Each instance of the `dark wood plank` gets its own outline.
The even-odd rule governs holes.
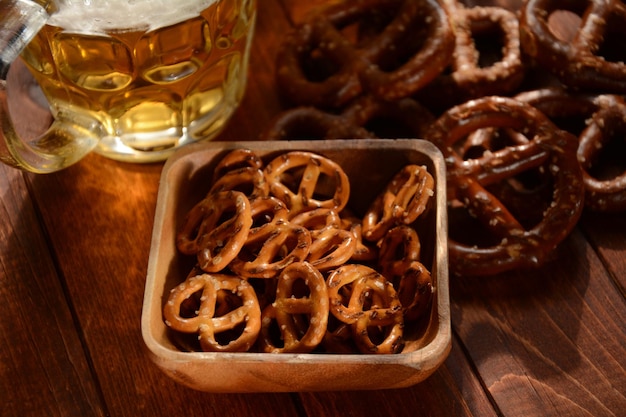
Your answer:
[[[521,271],[498,277],[475,279],[453,279],[451,287],[453,325],[502,415],[509,416],[529,415],[554,416],[619,416],[626,408],[626,303],[622,295],[618,292],[600,260],[577,229],[563,244],[553,262],[536,271]]]
[[[626,216],[622,213],[607,214],[605,213],[584,213],[580,223],[581,228],[589,241],[594,247],[610,272],[611,276],[622,295],[626,297],[626,252]]]
[[[313,393],[301,394],[303,406],[309,416],[315,417],[336,416],[358,416],[381,415],[382,410],[389,410],[395,417],[412,416],[448,417],[453,416],[457,417],[472,416],[489,417],[498,415],[494,409],[470,366],[467,359],[457,343],[453,341],[453,348],[446,362],[429,378],[415,386],[402,389],[371,391]]]
[[[78,317],[109,412],[114,416],[176,415],[202,409],[208,403],[220,415],[233,412],[237,415],[294,415],[289,395],[263,396],[218,396],[196,392],[174,382],[166,376],[148,359],[140,330],[140,319],[158,181],[161,165],[131,165],[121,164],[93,155],[82,162],[58,174],[32,177],[32,187],[40,202],[48,207],[43,217],[56,251],[69,294],[73,300]],[[273,409],[275,403],[283,404],[279,412]],[[64,212],[64,216],[53,216]]]
[[[89,369],[88,362],[59,278],[52,259],[34,207],[29,197],[22,173],[2,165],[0,169],[0,188],[2,195],[0,202],[0,304],[0,344],[0,415],[5,417],[16,416],[104,416],[106,412]]]
[[[40,205],[44,207],[43,220],[56,251],[69,294],[73,300],[77,314],[110,415],[120,416],[213,415],[293,416],[297,413],[290,395],[215,395],[197,392],[176,383],[163,374],[148,358],[140,330],[140,318],[158,184],[162,164],[134,165],[114,162],[91,154],[78,164],[62,172],[46,176],[31,176],[32,189]],[[259,36],[251,62],[251,75],[245,103],[221,138],[227,140],[248,139],[273,109],[271,105],[260,107],[255,104],[268,102],[266,89],[272,86],[265,78],[270,70],[265,63],[268,52],[261,47],[268,41]],[[278,24],[281,10],[271,10],[271,2],[267,8],[260,8],[259,26]],[[268,28],[259,32],[274,36],[279,36]]]

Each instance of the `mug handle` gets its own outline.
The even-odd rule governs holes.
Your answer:
[[[98,141],[97,128],[87,123],[83,126],[65,121],[62,114],[57,114],[47,131],[40,136],[27,140],[19,135],[11,118],[7,91],[11,74],[26,68],[10,68],[21,63],[18,59],[19,54],[46,23],[48,15],[44,8],[33,2],[22,0],[2,1],[0,21],[0,162],[21,169],[37,173],[50,173],[65,168],[81,159],[95,147]]]

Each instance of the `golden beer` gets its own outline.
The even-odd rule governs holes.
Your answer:
[[[246,83],[249,53],[256,13],[256,0],[84,0],[65,3],[59,0],[50,7],[51,19],[22,53],[22,58],[30,69],[49,102],[54,116],[75,124],[77,130],[90,131],[99,138],[96,152],[118,160],[145,162],[164,159],[177,147],[186,143],[215,137],[222,129],[242,99]]]

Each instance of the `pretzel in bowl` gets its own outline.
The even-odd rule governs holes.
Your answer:
[[[306,228],[311,234],[312,240],[308,255],[306,259],[312,265],[321,271],[325,271],[334,267],[340,266],[350,260],[356,249],[357,241],[355,235],[350,231],[341,228],[342,221],[338,212],[332,209],[319,208],[314,210],[301,213],[291,219],[292,223]]]
[[[451,273],[465,276],[494,274],[520,267],[533,267],[542,264],[556,247],[572,230],[581,214],[584,198],[582,175],[576,156],[578,142],[576,137],[556,127],[546,116],[530,105],[511,98],[499,97],[485,97],[454,107],[440,117],[433,125],[427,137],[436,144],[443,153],[447,166],[448,200],[450,225],[449,248]],[[491,187],[503,183],[513,186],[524,183],[526,175],[540,178],[550,190],[541,218],[534,224],[523,224],[507,206],[490,191]],[[473,132],[488,128],[503,129],[507,136],[517,141],[478,152],[475,146],[466,146],[466,142]]]
[[[288,211],[285,205],[279,200],[273,197],[259,198],[252,201],[250,210],[253,227],[251,227],[244,242],[228,266],[232,270],[241,276],[248,278],[272,278],[276,276],[285,268],[292,263],[305,260],[308,255],[311,244],[311,235],[307,229],[292,223],[288,221]]]
[[[425,166],[409,164],[399,171],[391,180],[366,211],[362,223],[362,233],[364,238],[371,241],[378,241],[389,229],[398,224],[411,224],[426,210],[428,203],[434,192],[434,180]]]
[[[351,325],[356,344],[362,353],[396,353],[404,346],[402,340],[404,321],[401,304],[393,285],[380,274],[368,266],[356,264],[347,264],[332,271],[327,279],[327,283],[329,295],[329,306],[331,314],[341,322]]]
[[[269,196],[269,185],[266,181],[264,173],[262,169],[251,167],[244,167],[233,169],[226,172],[215,180],[209,192],[210,194],[222,191],[242,191],[250,201],[258,197],[265,197]]]
[[[555,74],[564,84],[575,89],[608,92],[617,94],[626,93],[626,65],[623,59],[624,24],[626,23],[626,8],[621,0],[581,0],[564,2],[559,0],[527,0],[521,9],[520,22],[521,45],[524,51],[540,65]],[[557,10],[567,10],[581,17],[579,29],[571,39],[565,39],[556,35],[550,24],[550,16]]]
[[[225,268],[237,255],[247,239],[252,223],[250,203],[246,195],[239,191],[230,190],[212,193],[195,205],[188,213],[181,228],[176,237],[176,245],[180,253],[197,256],[199,267],[206,272],[218,272]]]
[[[343,0],[332,4],[324,10],[311,16],[295,29],[284,42],[277,56],[277,82],[282,92],[295,104],[322,107],[341,107],[362,93],[367,92],[386,100],[394,100],[410,96],[437,76],[449,64],[454,46],[454,37],[447,13],[442,4],[435,0]],[[345,28],[357,26],[355,37],[347,36]]]
[[[245,280],[230,275],[220,274],[203,274],[192,276],[171,290],[163,310],[164,319],[167,326],[177,331],[185,333],[198,333],[201,350],[212,352],[223,352],[227,351],[236,352],[248,351],[254,344],[261,329],[261,311],[253,287]],[[234,297],[238,300],[237,304],[233,305],[225,300]],[[187,301],[194,305],[190,308],[182,307]]]
[[[311,152],[301,151],[291,151],[276,157],[266,165],[265,170],[266,178],[269,183],[271,194],[285,203],[292,217],[302,212],[320,208],[330,208],[340,211],[347,205],[350,193],[350,185],[348,177],[340,166],[328,158]]]
[[[224,175],[231,171],[242,168],[248,168],[263,169],[263,162],[259,156],[251,149],[238,148],[229,151],[219,159],[218,163],[214,169],[213,178],[213,182],[215,182]]]
[[[403,308],[405,320],[411,321],[419,319],[425,312],[429,306],[432,298],[433,288],[431,275],[427,268],[420,262],[420,254],[421,246],[418,234],[413,228],[402,224],[390,230],[380,242],[380,256],[378,261],[381,274],[394,285]]]
[[[262,351],[269,353],[308,353],[315,349],[322,341],[326,333],[328,319],[329,303],[327,288],[324,278],[318,270],[307,262],[292,263],[283,270],[278,278],[275,301],[264,309],[262,315],[262,323],[260,343]],[[280,338],[273,337],[271,324],[276,321]],[[299,284],[303,284],[307,291],[298,290]]]

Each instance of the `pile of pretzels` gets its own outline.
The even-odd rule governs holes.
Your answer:
[[[430,209],[435,188],[434,180],[426,167],[412,164],[399,168],[360,217],[350,210],[350,181],[341,166],[327,157],[307,151],[291,151],[263,159],[249,149],[235,149],[220,158],[208,183],[211,189],[187,213],[176,234],[176,246],[180,253],[194,259],[194,265],[185,280],[171,290],[164,305],[162,317],[182,349],[214,352],[319,353],[353,353],[388,354],[401,352],[405,345],[407,327],[418,329],[428,322],[435,286],[429,270],[421,261],[421,243],[415,227],[425,211]],[[180,335],[197,337],[193,344]]]
[[[266,140],[393,138],[419,138],[431,141],[442,151],[447,167],[450,271],[457,276],[484,276],[543,265],[577,224],[583,210],[611,213],[626,211],[626,102],[626,51],[626,8],[622,0],[525,0],[518,9],[495,6],[474,6],[455,0],[337,0],[311,13],[290,32],[278,51],[276,65],[277,85],[288,106],[261,135]]]

